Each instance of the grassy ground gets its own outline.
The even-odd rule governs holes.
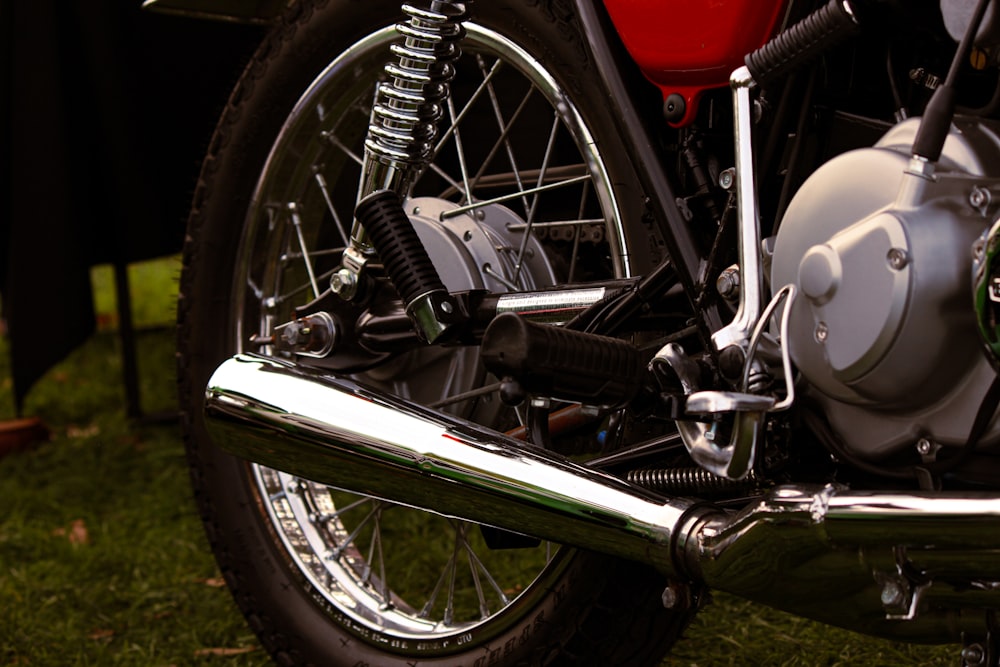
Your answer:
[[[52,439],[29,451],[0,458],[0,620],[0,665],[269,665],[221,583],[190,499],[182,448],[174,424],[142,426],[124,419],[117,336],[109,329],[99,333],[39,383],[27,399],[26,414],[42,416],[52,432]],[[722,595],[701,614],[665,666],[951,665],[957,663],[957,649],[900,646],[821,626]],[[138,340],[144,409],[151,413],[173,409],[173,343],[170,325],[176,263],[170,260],[136,267],[133,274],[135,320],[145,328]],[[114,325],[110,270],[96,271],[97,299],[105,327]],[[9,379],[0,388],[0,419],[13,416]],[[0,342],[0,378],[8,378],[6,349]]]

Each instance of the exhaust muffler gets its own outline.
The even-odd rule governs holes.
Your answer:
[[[957,641],[961,633],[982,631],[985,609],[1000,609],[1000,498],[989,494],[914,492],[859,492],[836,486],[808,485],[778,487],[737,513],[714,508],[695,499],[667,498],[467,421],[365,387],[348,379],[261,356],[239,355],[220,365],[206,390],[205,421],[215,443],[237,456],[333,486],[471,521],[650,564],[669,575],[695,581],[813,619],[888,638],[927,642]]]
[[[669,573],[676,570],[670,560],[670,540],[695,501],[668,500],[606,474],[580,466],[558,455],[451,416],[435,412],[399,398],[370,390],[352,381],[260,356],[240,355],[222,364],[211,378],[206,394],[205,413],[210,435],[217,444],[233,454],[328,485],[512,531],[653,564]]]

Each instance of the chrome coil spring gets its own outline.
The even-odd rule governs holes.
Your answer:
[[[448,96],[449,84],[455,73],[454,64],[461,54],[459,43],[465,33],[462,22],[468,18],[466,3],[434,0],[427,11],[405,4],[402,9],[409,19],[396,25],[396,30],[405,39],[391,47],[397,59],[384,67],[389,79],[378,86],[365,148],[384,163],[396,166],[422,167],[432,154],[437,133],[437,122],[444,113],[443,105]]]
[[[648,469],[628,471],[627,481],[651,490],[677,495],[689,494],[706,496],[751,488],[757,480],[752,470],[746,479],[736,481],[730,480],[697,467],[687,468]]]

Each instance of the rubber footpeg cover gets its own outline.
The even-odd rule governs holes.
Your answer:
[[[639,349],[626,341],[531,322],[513,313],[504,313],[494,319],[485,331],[481,347],[481,357],[487,369],[500,378],[514,378],[529,394],[595,405],[620,405],[634,398],[641,388],[647,373],[645,360]]]
[[[356,207],[355,215],[366,231],[392,282],[407,305],[424,294],[446,292],[445,288],[434,265],[403,208],[401,198],[394,192],[380,189],[361,200]]]

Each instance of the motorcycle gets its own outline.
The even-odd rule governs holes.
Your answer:
[[[712,590],[720,590],[836,626],[905,642],[961,644],[964,665],[1000,665],[1000,475],[997,368],[1000,357],[1000,98],[997,3],[954,0],[578,1],[498,0],[479,3],[305,0],[291,3],[240,78],[211,142],[192,206],[181,274],[178,360],[184,428],[198,504],[221,570],[250,626],[278,664],[372,665],[657,664]]]

